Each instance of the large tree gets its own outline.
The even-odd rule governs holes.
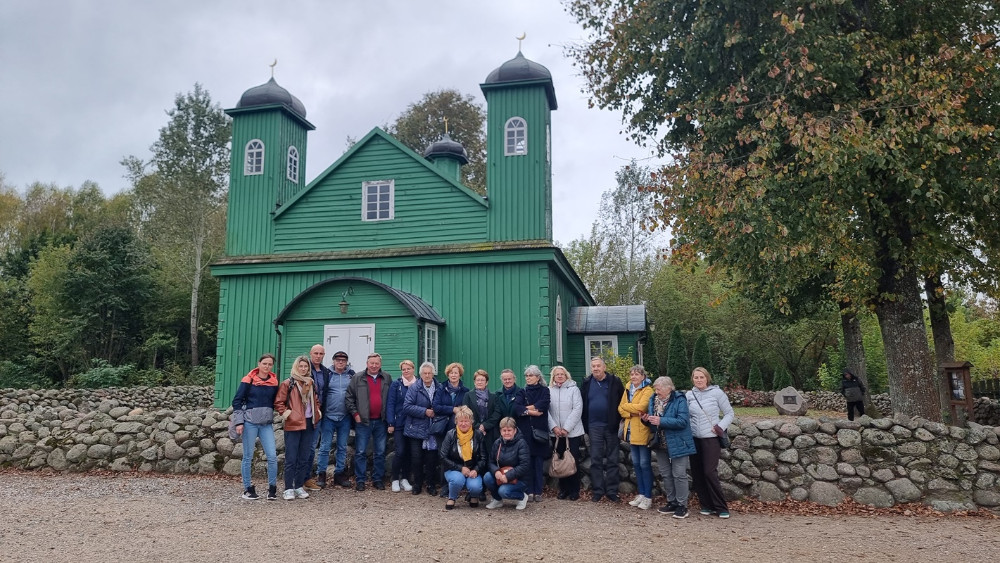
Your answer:
[[[629,132],[639,141],[650,141],[675,158],[662,174],[662,220],[672,227],[678,254],[703,257],[738,274],[738,280],[787,312],[790,291],[831,269],[835,279],[826,286],[832,297],[871,306],[880,320],[894,410],[937,420],[943,418],[934,366],[929,353],[918,284],[922,268],[959,252],[980,224],[997,217],[999,166],[993,147],[996,117],[1000,104],[1000,70],[995,51],[998,16],[993,5],[971,0],[894,2],[822,0],[811,3],[727,0],[710,4],[694,1],[574,0],[568,6],[591,35],[592,42],[572,50],[598,106],[624,110]],[[962,216],[967,201],[975,208]]]
[[[201,331],[203,283],[215,283],[208,272],[208,266],[223,249],[230,155],[231,122],[219,105],[200,84],[195,84],[193,91],[175,96],[175,106],[167,111],[168,124],[159,130],[159,139],[151,146],[152,156],[147,163],[131,155],[122,161],[133,184],[136,202],[143,218],[142,232],[150,241],[166,274],[183,285],[189,297],[187,320],[191,367],[199,365],[199,335]]]
[[[444,89],[424,94],[420,101],[410,104],[393,123],[387,126],[387,131],[405,145],[420,154],[431,144],[441,139],[446,131],[451,138],[463,145],[468,155],[469,163],[462,168],[462,179],[464,184],[482,194],[486,194],[486,144],[485,129],[486,113],[484,108],[472,95],[464,95],[454,89]]]
[[[666,241],[663,233],[649,229],[650,212],[656,199],[650,189],[653,181],[650,168],[633,161],[615,172],[616,186],[602,193],[598,219],[592,224],[590,236],[571,241],[564,249],[567,258],[580,275],[597,302],[603,305],[623,305],[645,302],[648,298],[651,281],[660,265],[659,255],[665,248]]]

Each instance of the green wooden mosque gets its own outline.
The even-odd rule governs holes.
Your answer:
[[[441,370],[448,362],[463,362],[468,381],[476,368],[489,371],[491,389],[499,387],[499,371],[510,367],[520,376],[526,364],[538,364],[544,372],[561,363],[579,380],[588,373],[590,357],[610,349],[641,361],[646,328],[645,306],[599,307],[552,238],[551,112],[558,107],[550,71],[519,54],[492,71],[480,86],[487,103],[487,196],[482,196],[460,183],[460,167],[468,162],[465,149],[446,135],[419,155],[376,127],[307,185],[304,181],[308,131],[313,130],[303,103],[273,80],[248,90],[228,113],[233,118],[232,160],[225,257],[211,268],[221,282],[215,402],[220,407],[228,404],[240,379],[265,351],[277,354],[276,372],[285,379],[295,358],[322,342],[329,362],[334,351],[346,350],[355,369],[362,369],[371,350],[383,355],[383,368],[396,378],[401,360],[432,361]]]

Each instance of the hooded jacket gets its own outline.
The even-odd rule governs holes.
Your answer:
[[[232,419],[235,426],[239,426],[247,422],[254,424],[268,424],[273,422],[274,402],[278,389],[278,376],[271,371],[264,378],[260,376],[258,368],[253,368],[241,381],[234,396],[232,404],[233,410]]]
[[[687,401],[683,393],[673,390],[662,415],[660,415],[659,430],[663,431],[667,453],[670,458],[677,458],[692,455],[696,452],[690,425],[690,418]],[[649,399],[648,413],[651,415],[655,414],[654,406],[656,397],[655,392]]]
[[[552,383],[549,387],[550,400],[548,414],[548,423],[550,431],[556,427],[561,427],[568,431],[568,437],[578,437],[584,434],[582,418],[583,412],[583,403],[580,390],[572,379],[567,379],[562,385]]]

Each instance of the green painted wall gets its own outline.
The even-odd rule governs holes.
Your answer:
[[[277,338],[271,322],[292,298],[313,284],[330,277],[355,276],[369,278],[421,297],[448,322],[440,331],[439,359],[442,365],[455,361],[465,364],[468,376],[476,369],[486,369],[491,375],[491,388],[499,387],[499,372],[508,366],[520,374],[526,364],[551,365],[549,341],[550,328],[549,271],[554,259],[554,249],[547,253],[536,251],[537,260],[509,263],[504,258],[520,256],[516,253],[490,252],[481,262],[465,264],[440,263],[441,257],[430,256],[380,261],[379,267],[338,269],[336,264],[324,264],[325,271],[289,271],[289,264],[282,265],[283,272],[255,275],[226,275],[239,272],[241,268],[216,267],[213,271],[221,280],[216,404],[229,402],[241,376],[254,367],[261,352],[276,350]],[[354,283],[355,293],[348,315],[341,315],[336,305],[342,297],[333,287],[302,302],[302,318],[296,309],[296,324],[286,336],[289,340],[281,357],[282,370],[290,369],[287,356],[299,354],[314,337],[307,332],[325,322],[320,311],[330,311],[328,319],[357,324],[376,318],[376,352],[390,344],[382,335],[382,315],[393,314],[382,302],[366,306],[357,293],[362,284]],[[415,321],[410,316],[411,329],[397,328],[399,340],[386,355],[384,367],[395,376],[400,359],[418,357]],[[294,265],[305,270],[310,264]]]
[[[233,141],[227,215],[226,254],[230,256],[265,254],[273,251],[273,212],[278,204],[292,198],[305,184],[307,128],[303,122],[291,116],[287,111],[275,105],[257,110],[228,110],[233,119]],[[245,176],[244,172],[245,146],[252,139],[259,139],[265,144],[263,174]],[[299,182],[295,185],[287,179],[287,148],[294,145],[299,151]]]
[[[484,86],[487,104],[487,188],[491,209],[489,224],[489,241],[513,240],[552,240],[551,185],[550,163],[547,155],[550,144],[549,133],[551,114],[543,83],[507,84]],[[527,122],[527,155],[505,156],[505,126],[508,119],[515,116],[522,117]]]

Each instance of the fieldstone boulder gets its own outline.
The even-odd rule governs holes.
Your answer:
[[[773,401],[776,408],[779,414],[783,415],[804,416],[808,409],[808,404],[805,398],[792,386],[789,386],[776,392]]]
[[[846,495],[836,484],[822,481],[816,481],[811,484],[809,488],[809,493],[808,497],[810,501],[829,506],[835,506],[842,502]]]

